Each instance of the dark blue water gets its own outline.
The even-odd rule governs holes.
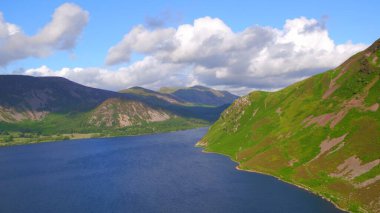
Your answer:
[[[207,128],[147,136],[124,137],[101,139],[90,139],[0,148],[0,212],[104,212],[203,212],[207,213],[236,212],[340,212],[330,203],[308,192],[288,184],[279,181],[272,177],[247,172],[237,171],[234,163],[224,156],[213,154],[205,154],[198,148],[194,148],[194,144],[207,132]]]

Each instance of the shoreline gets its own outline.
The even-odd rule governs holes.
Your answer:
[[[93,134],[100,134],[98,133],[82,133],[87,136],[81,137],[77,137],[61,140],[55,140],[37,141],[21,143],[7,144],[1,144],[0,142],[0,149],[2,148],[9,147],[26,145],[30,145],[46,143],[64,142],[67,141],[76,141],[84,139],[97,139],[108,138],[127,137],[146,136],[160,134],[176,132],[185,131],[203,128],[209,128],[210,126],[208,125],[206,126],[201,126],[192,128],[175,130],[163,131],[154,132],[150,133],[135,134],[117,135],[112,136],[112,135],[101,136],[93,137],[92,138]],[[76,134],[78,133],[73,133]]]
[[[198,146],[198,148],[202,148],[202,152],[208,154],[217,154],[222,155],[227,157],[232,161],[236,163],[235,169],[239,171],[248,172],[264,175],[272,177],[280,181],[291,185],[304,190],[317,196],[325,200],[334,205],[334,207],[345,212],[350,213],[350,211],[339,206],[334,202],[328,198],[325,197],[319,193],[314,191],[310,188],[301,184],[296,183],[287,181],[282,179],[281,178],[271,174],[255,170],[247,170],[239,168],[240,163],[233,159],[229,156],[225,154],[219,153],[218,152],[206,151],[203,146]]]

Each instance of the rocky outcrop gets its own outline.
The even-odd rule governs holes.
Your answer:
[[[362,161],[356,156],[352,156],[344,161],[344,162],[337,167],[337,171],[336,172],[331,174],[332,177],[343,177],[348,179],[351,180],[369,171],[380,163],[380,159],[375,160],[365,164],[362,164]]]
[[[134,125],[140,125],[143,123],[147,123],[165,121],[175,116],[161,109],[155,109],[144,104],[140,102],[134,101],[127,101],[119,99],[108,99],[95,109],[91,113],[88,123],[92,125],[98,126],[115,127],[126,127]]]

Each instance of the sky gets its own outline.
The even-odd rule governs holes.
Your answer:
[[[197,1],[122,1],[110,0],[104,1],[82,0],[68,2],[59,0],[46,1],[28,0],[15,0],[13,1],[0,1],[0,74],[19,74],[39,76],[61,76],[82,84],[115,91],[135,86],[157,89],[164,86],[183,86],[202,85],[230,91],[241,96],[253,90],[277,90],[300,80],[335,67],[355,53],[364,49],[380,37],[377,10],[380,3],[376,1],[333,1],[329,0],[311,1],[277,1],[273,0],[261,1]]]

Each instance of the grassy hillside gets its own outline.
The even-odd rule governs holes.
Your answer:
[[[194,104],[186,104],[177,100],[169,94],[163,94],[142,88],[137,87],[121,92],[115,92],[87,87],[63,78],[53,77],[37,77],[14,75],[0,75],[0,146],[56,140],[89,137],[102,137],[153,133],[186,129],[209,125],[217,119],[221,112],[229,105],[223,105],[218,107],[202,106]]]
[[[380,98],[380,39],[366,50],[353,56],[339,67],[297,83],[277,92],[268,92],[256,91],[235,101],[221,116],[198,145],[204,147],[206,151],[221,153],[229,156],[234,160],[238,162],[241,169],[256,171],[272,175],[284,180],[304,187],[329,199],[340,207],[355,212],[380,212],[380,112],[379,108]]]

